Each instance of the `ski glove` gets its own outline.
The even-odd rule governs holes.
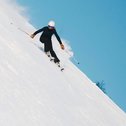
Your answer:
[[[63,44],[60,44],[62,50],[66,49],[65,48]]]
[[[30,37],[33,38],[36,36],[33,34],[31,34]]]

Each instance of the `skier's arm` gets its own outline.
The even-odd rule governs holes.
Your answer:
[[[60,44],[62,50],[63,49],[64,51],[64,45],[63,45],[61,40],[59,36],[56,31],[55,29],[54,33],[56,37]]]
[[[58,34],[57,33],[55,29],[54,32],[54,33],[56,37],[60,44],[62,44],[62,42]]]
[[[42,28],[38,30],[33,33],[35,35],[43,31],[45,27],[43,28]]]
[[[31,38],[34,38],[36,34],[37,34],[41,32],[42,32],[45,28],[46,27],[42,28],[36,31],[32,34],[31,33]]]

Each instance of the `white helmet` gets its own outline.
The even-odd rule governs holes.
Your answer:
[[[48,26],[55,27],[55,22],[53,21],[49,21]]]

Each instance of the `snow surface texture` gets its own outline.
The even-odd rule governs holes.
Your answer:
[[[54,36],[53,39],[54,47],[63,64],[65,68],[65,72],[61,72],[53,63],[52,64],[42,50],[43,45],[38,41],[38,36],[33,40],[22,30],[24,30],[31,34],[36,30],[30,25],[26,19],[20,15],[19,7],[14,5],[8,1],[2,0],[0,2],[0,54],[0,126],[126,126],[126,116],[124,112],[116,105],[92,83],[88,77],[77,68],[69,59],[70,57],[65,51],[61,50],[58,43]],[[68,49],[70,48],[66,45]]]

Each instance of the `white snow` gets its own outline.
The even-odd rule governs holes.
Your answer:
[[[65,68],[65,72],[62,72],[57,68],[55,64],[51,63],[47,57],[40,48],[44,47],[39,41],[39,34],[33,41],[25,32],[32,33],[36,30],[32,25],[28,23],[27,19],[20,14],[20,9],[17,5],[5,0],[1,0],[0,3],[0,126],[126,126],[126,114],[111,100],[98,88],[94,85],[92,81],[83,73],[69,60],[70,56],[65,51],[61,50],[57,41],[55,37],[53,37],[53,41],[56,52],[61,60],[62,64]],[[67,51],[70,47],[65,43]],[[72,55],[72,51],[68,53]]]

